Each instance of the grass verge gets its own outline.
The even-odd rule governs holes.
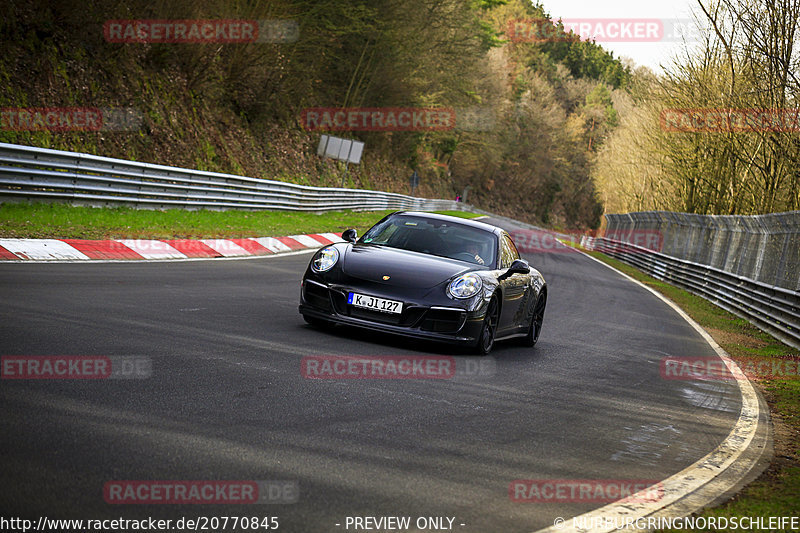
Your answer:
[[[276,236],[323,232],[340,232],[348,228],[355,228],[361,233],[391,211],[342,211],[321,213],[277,211],[213,211],[203,210],[191,211],[176,209],[163,211],[153,210],[142,210],[125,207],[103,208],[79,207],[60,204],[0,204],[0,238],[29,238],[130,239],[205,238],[234,238]]]
[[[13,204],[0,204],[0,238],[154,239],[187,238],[234,238],[276,236],[324,232],[338,232],[354,227],[360,234],[393,210],[373,211],[339,211],[322,213],[281,211],[217,211],[201,210],[191,211],[178,209],[164,210],[144,210],[125,207],[101,208],[73,206],[65,204],[40,204],[17,203]],[[437,211],[441,213],[467,218],[476,218],[482,215],[456,211]]]
[[[796,516],[800,507],[800,376],[756,376],[751,379],[763,394],[769,406],[774,425],[774,459],[767,470],[730,500],[716,507],[704,510],[697,516],[712,517],[769,517]],[[744,368],[747,363],[780,359],[790,359],[796,362],[800,359],[800,352],[783,344],[746,321],[689,292],[656,279],[635,268],[601,253],[581,250],[610,265],[659,292],[674,302],[705,329],[724,350]],[[712,528],[697,531],[722,531]]]

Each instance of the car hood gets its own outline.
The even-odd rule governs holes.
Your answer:
[[[409,251],[374,245],[355,244],[347,251],[341,268],[344,274],[354,278],[405,288],[430,288],[440,284],[461,273],[477,269],[462,261]],[[384,276],[390,277],[384,280]]]

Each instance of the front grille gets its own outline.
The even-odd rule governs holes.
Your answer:
[[[404,303],[402,313],[386,313],[358,307],[347,303],[347,290],[335,289],[330,289],[330,296],[335,312],[341,315],[377,323],[410,328],[419,328],[425,331],[440,333],[455,333],[463,327],[466,319],[466,312],[458,309],[432,308]]]
[[[352,307],[350,310],[350,315],[351,317],[363,319],[381,323],[399,325],[401,320],[401,314],[384,313],[356,307]]]
[[[331,301],[333,302],[334,308],[336,313],[342,315],[348,315],[348,307],[346,295],[342,292],[338,290],[334,289],[330,291]]]
[[[430,309],[426,314],[421,325],[422,330],[440,333],[454,333],[461,329],[466,318],[466,312],[461,310],[439,309]]]
[[[310,305],[327,311],[331,310],[329,291],[327,288],[313,283],[305,282],[303,286],[304,296],[305,301]]]
[[[404,327],[413,327],[418,323],[425,312],[425,308],[408,304],[404,304],[402,312],[399,314],[379,312],[357,307],[347,304],[344,295],[333,291],[334,300],[338,312],[352,317],[381,323],[397,325]]]

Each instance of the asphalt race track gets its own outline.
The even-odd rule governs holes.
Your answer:
[[[665,356],[715,356],[714,352],[688,324],[655,296],[587,257],[561,249],[525,256],[549,283],[549,301],[539,345],[531,350],[507,340],[493,350],[493,375],[462,376],[447,380],[386,379],[311,380],[301,376],[301,358],[310,355],[450,354],[465,363],[459,350],[348,329],[321,332],[306,325],[297,311],[300,280],[310,253],[242,260],[72,264],[0,264],[0,355],[78,355],[143,356],[153,361],[152,377],[127,380],[4,380],[0,382],[2,475],[1,516],[98,519],[111,518],[230,516],[278,516],[280,532],[344,532],[347,516],[454,517],[453,530],[467,532],[530,532],[604,504],[588,502],[517,503],[509,498],[509,482],[518,479],[662,479],[686,467],[715,448],[728,434],[741,406],[736,383],[664,380],[658,363]],[[215,505],[110,505],[103,499],[103,485],[112,480],[289,480],[299,483],[299,501],[289,504]]]

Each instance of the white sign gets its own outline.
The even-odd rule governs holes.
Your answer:
[[[337,158],[338,159],[346,161],[348,160],[349,155],[353,142],[352,140],[342,139],[341,144]]]
[[[317,155],[324,158],[325,154],[326,148],[329,137],[328,135],[322,135],[320,139],[320,143],[319,143],[317,151]]]
[[[351,149],[348,160],[348,163],[359,164],[362,156],[364,146],[364,142],[358,141],[353,141],[352,149]]]
[[[329,137],[325,152],[325,156],[331,158],[338,159],[339,152],[343,139],[331,136]]]
[[[342,160],[348,163],[359,164],[363,153],[364,142],[354,140],[344,139],[327,135],[322,135],[317,150],[317,155],[321,157],[327,157]]]

